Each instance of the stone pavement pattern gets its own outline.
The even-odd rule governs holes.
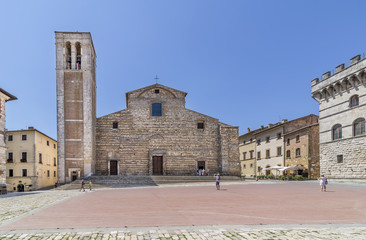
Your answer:
[[[49,191],[14,197],[0,198],[0,228],[4,228],[0,233],[0,239],[366,239],[366,225],[359,225],[365,223],[366,218],[365,211],[355,214],[359,210],[364,210],[366,205],[365,185],[349,187],[341,185],[329,187],[330,192],[320,193],[316,183],[282,184],[243,183],[234,185],[223,185],[223,191],[212,190],[213,186],[208,187],[206,184],[181,186],[155,187],[129,189],[99,190],[94,192],[64,191]],[[76,201],[91,203],[103,197],[111,203],[113,195],[125,206],[125,201],[130,203],[130,207],[117,209],[125,211],[132,207],[132,212],[124,212],[125,216],[131,216],[127,219],[137,218],[133,212],[140,208],[147,199],[173,201],[168,204],[161,204],[162,209],[171,211],[174,207],[179,206],[181,211],[178,215],[170,215],[174,219],[167,219],[175,222],[177,217],[183,216],[186,224],[176,225],[163,224],[147,225],[131,225],[108,226],[110,222],[101,222],[107,225],[96,228],[78,226],[78,217],[73,229],[65,227],[48,227],[36,228],[18,228],[25,218],[31,221],[44,221],[42,214],[55,214],[51,210]],[[270,221],[283,218],[288,213],[268,218],[269,215],[276,212],[267,213],[269,209],[285,205],[294,208],[298,202],[302,208],[294,210],[294,216],[299,215],[295,222],[278,225],[254,225],[258,222],[247,223],[244,218],[235,223],[227,223],[233,220],[233,213],[232,204],[225,201],[225,196],[233,200],[232,203],[243,207],[238,210],[249,209],[257,204],[257,208],[246,212],[248,218],[253,213],[262,217],[261,222],[266,219]],[[189,210],[200,202],[202,194],[209,197],[201,200],[205,203],[197,207],[202,211],[197,214],[211,218],[216,215],[207,214],[207,204],[214,203],[216,199],[221,199],[220,207],[211,208],[216,214],[229,213],[227,222],[223,221],[213,224],[204,224],[204,218],[195,218],[203,223],[192,226],[190,221],[198,216],[189,216],[181,215],[184,211]],[[314,219],[324,224],[301,225],[322,215],[316,216],[311,211],[309,216],[305,212],[311,210],[313,202],[305,197],[316,198],[315,202],[324,202],[322,206],[333,204],[330,212],[327,209],[324,219]],[[188,197],[183,199],[183,204],[172,205],[176,200],[167,193],[174,194],[182,193]],[[79,214],[75,208],[71,210],[76,212],[67,221],[75,221],[75,215]],[[127,197],[134,197],[138,201],[132,202]],[[301,198],[306,203],[311,206],[301,205]],[[108,203],[106,208],[102,207],[101,212],[108,210]],[[151,194],[150,198],[146,198],[145,192]],[[56,214],[54,218],[63,217]],[[265,222],[262,224],[279,224]],[[351,215],[344,215],[349,211]],[[226,226],[221,224],[231,224]],[[326,224],[330,222],[334,224]]]
[[[35,233],[33,232],[11,233],[0,235],[0,239],[48,239],[52,240],[63,239],[98,239],[102,240],[106,239],[110,240],[115,239],[137,240],[148,239],[180,239],[185,240],[190,239],[194,240],[199,239],[218,239],[216,240],[227,239],[235,240],[244,239],[276,239],[280,240],[307,239],[357,239],[362,240],[366,239],[366,226],[303,226],[283,226],[279,227],[273,226],[222,226],[214,227],[210,226],[173,228],[131,229],[121,230],[99,231],[88,230],[82,231],[50,232],[41,232]]]

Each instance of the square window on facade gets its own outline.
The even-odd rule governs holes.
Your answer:
[[[8,141],[13,141],[13,135],[8,135]]]
[[[251,162],[250,167],[251,168],[253,168],[253,164]]]
[[[246,164],[245,165],[244,163],[243,168],[246,169]]]
[[[198,122],[197,125],[197,129],[204,129],[204,122]]]
[[[25,134],[21,135],[21,137],[22,141],[26,141],[27,140],[27,136],[28,135]]]
[[[9,162],[13,162],[13,152],[8,152],[8,156],[7,161]]]
[[[337,163],[343,163],[343,155],[337,155]]]
[[[159,89],[155,89],[155,94],[159,94],[160,90],[159,92]]]
[[[298,134],[296,137],[296,142],[300,142],[300,136]]]
[[[113,122],[113,128],[116,129],[118,128],[118,122]]]

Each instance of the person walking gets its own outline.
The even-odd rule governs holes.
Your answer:
[[[89,188],[91,192],[92,190],[92,181],[90,179],[89,184]]]
[[[84,187],[85,183],[84,179],[83,180],[82,178],[80,191],[83,190],[83,192],[85,192],[85,188]]]
[[[324,192],[322,191],[326,192],[326,186],[328,182],[326,177],[323,175],[321,175],[320,179],[319,177],[320,182],[321,192]]]
[[[216,189],[219,190],[220,190],[220,174],[218,173],[214,175],[216,179]]]

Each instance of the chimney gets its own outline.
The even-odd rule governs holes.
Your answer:
[[[284,123],[288,121],[287,119],[282,119],[282,123]]]
[[[362,55],[357,55],[349,60],[351,60],[351,65],[357,63],[359,60],[360,62],[361,56]]]
[[[336,69],[336,73],[337,73],[343,70],[345,65],[346,64],[341,64],[337,66]]]
[[[269,122],[268,127],[272,127],[274,125],[270,123]]]
[[[331,76],[331,72],[329,71],[325,73],[322,75],[322,78],[323,80],[329,78]]]
[[[249,133],[251,131],[250,128],[247,128],[247,132]]]
[[[34,130],[34,128],[35,127],[32,126],[28,127],[28,130]]]
[[[264,127],[265,126],[261,125],[261,129],[264,129]]]

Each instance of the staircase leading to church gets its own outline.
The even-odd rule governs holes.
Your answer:
[[[85,189],[89,188],[88,182],[92,181],[94,189],[99,188],[118,188],[133,187],[154,186],[166,184],[173,184],[194,183],[211,182],[214,184],[215,180],[214,176],[161,176],[153,175],[155,176],[137,175],[119,175],[111,176],[93,175],[85,180]],[[63,185],[55,189],[61,190],[80,189],[81,184],[81,180],[77,180],[71,183]],[[240,177],[234,176],[221,176],[221,181],[241,181]]]

